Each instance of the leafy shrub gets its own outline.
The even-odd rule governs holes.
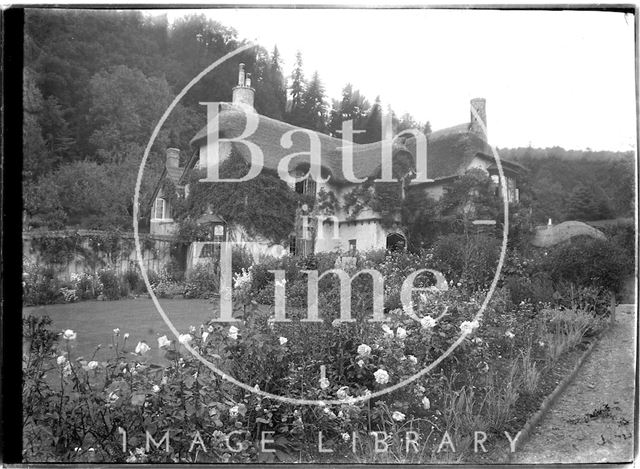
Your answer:
[[[166,264],[164,269],[169,279],[175,282],[180,282],[184,280],[185,274],[184,270],[180,266],[176,260],[172,259],[171,261]]]
[[[85,272],[79,274],[75,273],[71,273],[71,282],[76,291],[77,296],[82,300],[95,299],[98,293],[102,288],[98,275]]]
[[[98,272],[98,277],[102,286],[101,293],[106,299],[111,300],[118,300],[121,296],[121,292],[117,274],[111,270],[103,269]]]
[[[567,243],[563,243],[545,252],[540,258],[537,269],[547,272],[554,283],[569,282],[577,286],[603,288],[616,292],[622,288],[624,280],[633,272],[633,258],[628,258],[624,251],[608,240],[585,238],[579,238]]]
[[[142,278],[135,269],[128,269],[123,275],[122,281],[127,287],[129,292],[137,293],[146,292],[146,287]]]
[[[488,287],[495,275],[501,248],[501,240],[494,237],[482,234],[469,236],[460,234],[451,234],[439,238],[432,249],[434,268],[440,271],[450,280],[456,283],[460,282],[467,288],[474,290]]]
[[[61,299],[60,285],[54,268],[35,264],[25,265],[25,270],[23,274],[23,302],[27,305],[34,305],[51,304]]]
[[[188,298],[209,298],[218,293],[219,291],[219,279],[220,274],[216,266],[211,263],[199,263],[188,273],[185,288],[185,296]]]

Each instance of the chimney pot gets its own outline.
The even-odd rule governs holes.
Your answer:
[[[486,106],[486,99],[482,98],[475,98],[470,100],[470,104],[471,108],[476,110],[478,116],[484,125],[485,131],[488,127],[487,123]],[[488,140],[487,133],[483,130],[480,122],[474,115],[473,111],[471,111],[470,126],[470,131],[478,136],[484,140]]]
[[[166,153],[166,167],[169,168],[178,168],[179,166],[179,160],[180,150],[175,148],[167,148]]]
[[[232,104],[247,107],[251,110],[254,105],[254,97],[255,91],[251,86],[251,73],[245,73],[244,64],[241,63],[239,67],[239,82],[237,86],[232,89]]]

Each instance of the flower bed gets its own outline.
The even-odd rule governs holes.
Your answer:
[[[276,322],[251,303],[251,273],[236,274],[234,300],[242,308],[243,320],[232,326],[210,322],[183,332],[177,342],[161,336],[157,344],[130,343],[125,331],[113,331],[112,357],[104,362],[74,355],[75,332],[53,333],[48,324],[31,318],[25,322],[25,336],[30,340],[24,363],[25,462],[63,461],[68,462],[295,462],[443,462],[474,459],[474,431],[487,434],[487,451],[499,443],[508,444],[504,431],[515,437],[520,426],[564,370],[563,365],[587,336],[595,334],[602,322],[591,312],[545,308],[525,302],[514,306],[506,289],[497,291],[479,324],[473,320],[486,292],[469,293],[455,287],[448,292],[423,294],[416,298],[417,321],[398,309],[389,312],[389,321],[382,324],[363,321],[364,310],[352,324],[336,321],[335,315],[327,315],[322,323]],[[242,382],[277,395],[326,401],[342,400],[341,405],[301,406],[259,396],[224,381],[191,355],[186,348],[187,344]],[[462,332],[469,333],[456,350],[429,373],[389,394],[352,403],[349,398],[366,397],[412,376],[446,350]],[[162,368],[149,360],[149,347],[162,347],[170,364]],[[147,430],[157,443],[169,431],[169,451],[164,444],[147,446]],[[128,435],[124,451],[122,429]]]

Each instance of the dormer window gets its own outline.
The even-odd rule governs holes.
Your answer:
[[[315,196],[316,192],[316,183],[311,177],[307,177],[307,178],[301,181],[295,183],[295,190],[297,193],[305,195],[308,194]]]
[[[153,214],[153,218],[163,220],[170,219],[169,206],[165,199],[158,197],[155,201],[154,205]]]

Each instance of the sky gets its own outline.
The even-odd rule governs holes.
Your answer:
[[[399,115],[408,112],[421,122],[429,121],[434,130],[469,121],[469,100],[480,96],[487,100],[487,120],[490,142],[497,147],[542,147],[561,146],[567,149],[583,149],[625,151],[636,148],[636,119],[634,19],[632,15],[610,12],[393,9],[212,9],[198,11],[238,31],[239,37],[254,40],[270,51],[277,44],[284,62],[285,73],[290,74],[297,49],[302,51],[305,75],[309,77],[317,70],[325,86],[329,100],[339,98],[345,83],[350,82],[372,102],[378,94]],[[195,10],[170,10],[169,21]]]

